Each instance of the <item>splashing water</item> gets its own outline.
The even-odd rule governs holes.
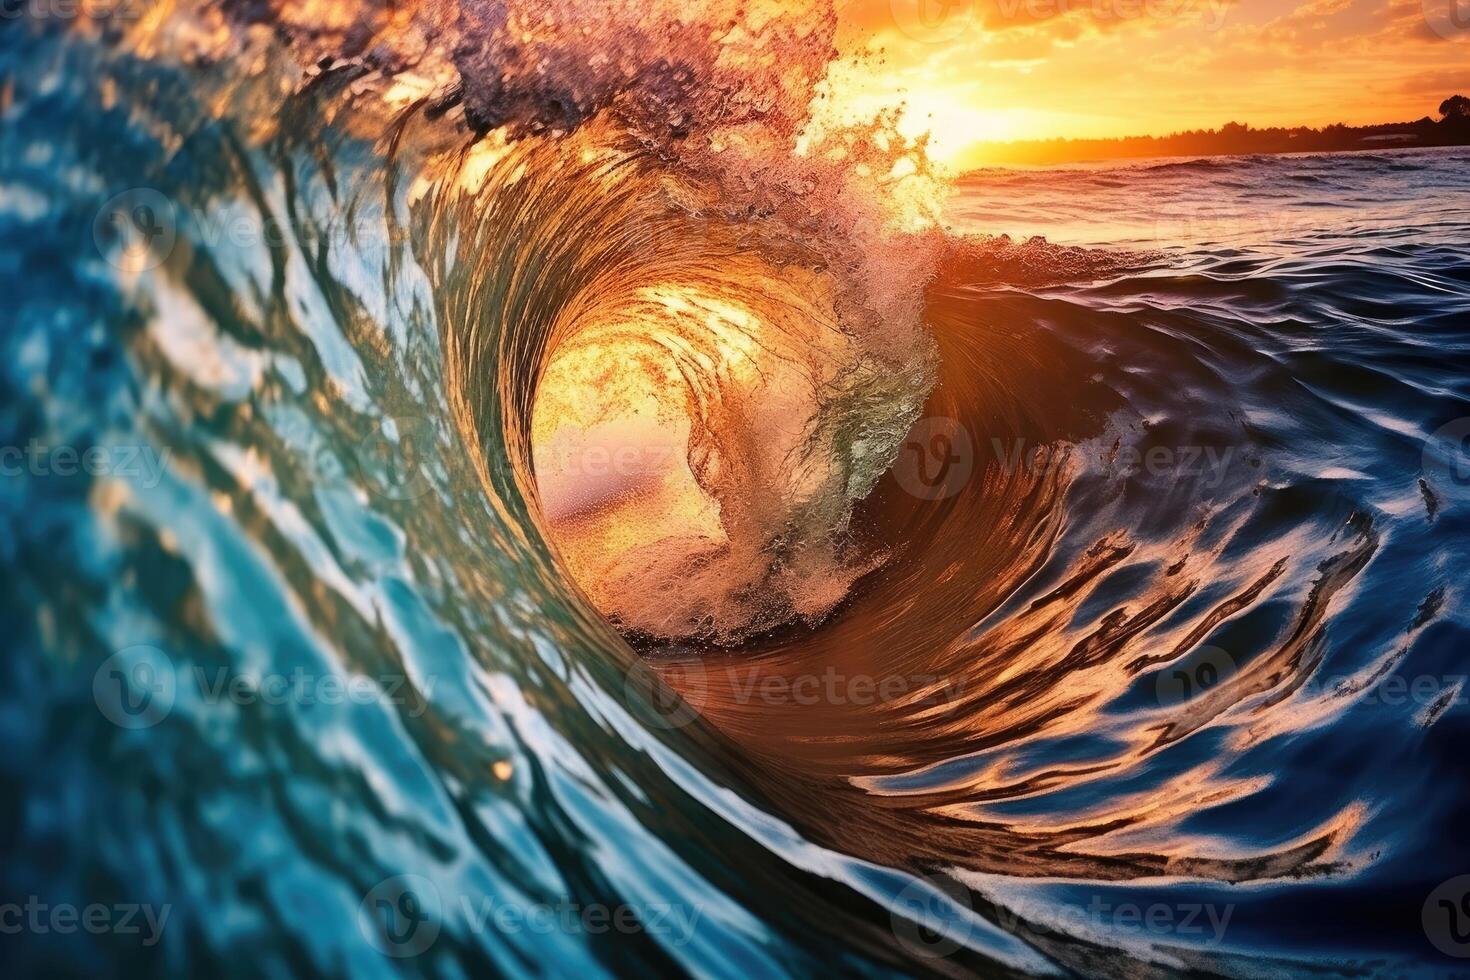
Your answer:
[[[839,127],[828,103],[838,15],[824,4],[463,3],[160,5],[136,22],[12,23],[1,46],[0,217],[14,326],[3,333],[4,681],[5,895],[150,910],[157,933],[26,931],[17,969],[439,975],[672,970],[702,974],[1393,975],[1454,970],[1463,793],[1466,485],[1469,168],[1455,150],[976,174],[945,207],[921,145],[894,136],[891,118]]]

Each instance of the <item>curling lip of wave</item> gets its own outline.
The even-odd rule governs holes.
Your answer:
[[[166,138],[109,113],[86,75],[19,72],[12,124],[33,139],[61,101],[137,151],[100,158],[91,126],[64,148],[119,188],[168,179],[179,201],[260,210],[291,231],[285,244],[232,251],[200,240],[159,272],[109,291],[46,274],[17,279],[26,310],[95,301],[97,317],[26,316],[14,343],[57,358],[49,391],[6,385],[12,419],[172,439],[182,460],[159,488],[91,486],[67,502],[25,501],[58,519],[20,527],[22,594],[59,597],[25,641],[39,656],[9,659],[21,731],[48,732],[92,695],[27,666],[73,662],[152,623],[182,662],[224,663],[250,676],[307,661],[347,673],[443,678],[398,712],[195,712],[190,704],[122,744],[90,727],[14,778],[40,810],[88,817],[23,833],[18,878],[66,849],[75,877],[164,882],[206,911],[183,956],[228,964],[247,943],[275,963],[332,962],[355,938],[281,920],[273,896],[305,889],[351,924],[361,892],[409,866],[474,894],[550,882],[592,900],[651,895],[739,910],[706,926],[754,963],[814,967],[809,947],[914,970],[933,965],[894,941],[906,871],[949,871],[986,924],[964,931],[955,970],[1029,969],[1020,945],[1073,972],[1203,971],[1288,973],[1426,956],[1422,926],[1378,916],[1330,937],[1295,931],[1296,901],[1346,924],[1368,908],[1419,906],[1446,866],[1464,866],[1463,797],[1444,776],[1464,736],[1464,710],[1451,699],[1408,709],[1375,696],[1376,677],[1449,674],[1463,645],[1464,487],[1444,461],[1426,463],[1423,437],[1467,413],[1464,157],[1410,154],[1420,171],[1316,160],[1272,166],[1350,176],[1360,187],[1350,226],[1320,222],[1293,239],[1179,246],[1167,265],[1095,268],[1090,253],[1033,244],[971,243],[946,254],[925,303],[943,374],[922,412],[970,431],[975,478],[943,500],[916,500],[892,474],[852,508],[852,525],[894,551],[819,628],[762,634],[731,658],[664,643],[645,669],[567,583],[536,525],[531,442],[538,374],[577,312],[548,281],[582,286],[620,254],[617,306],[640,272],[703,274],[682,248],[693,218],[747,261],[826,276],[821,235],[794,219],[746,227],[762,207],[708,214],[669,203],[664,175],[708,191],[726,175],[636,132],[611,162],[563,152],[613,116],[597,113],[559,144],[530,134],[476,194],[409,197],[407,176],[454,179],[463,132],[427,103],[391,132],[389,164],[368,150],[382,119],[340,91],[356,69],[327,73],[297,100],[211,100],[243,116],[202,126],[188,85],[156,85],[133,64],[116,76],[126,106],[146,98]],[[1201,949],[1182,933],[1142,950],[1122,928],[1076,935],[1057,926],[1081,895],[1235,906],[1227,950]],[[405,502],[354,449],[402,405],[429,415],[446,448],[461,431],[478,472],[466,480],[456,450],[421,475],[429,491]],[[438,948],[486,970],[533,955],[591,964],[581,936],[519,937],[457,931]],[[661,717],[627,685],[629,665],[661,675],[699,711],[679,737],[649,735]],[[1151,448],[1234,448],[1224,476],[1118,465]],[[901,679],[886,699],[849,684],[828,704],[773,697],[831,669],[843,680]],[[1034,225],[1081,208],[1074,190],[1030,186],[1006,200]],[[200,895],[195,881],[222,853],[252,856],[249,888]],[[1272,174],[1256,183],[1321,213],[1323,185]],[[41,537],[61,526],[104,546],[95,569]],[[1169,172],[1140,177],[1130,204],[1178,200]],[[1182,183],[1190,196],[1251,199],[1203,169]],[[83,192],[51,166],[21,174],[67,202]],[[415,234],[384,256],[381,224],[408,216]],[[137,786],[166,786],[167,829],[139,799]],[[1224,680],[1196,698],[1179,687],[1205,666]],[[280,113],[263,147],[234,135]],[[114,838],[159,856],[122,867]],[[1063,287],[1046,270],[1055,257],[1085,273]],[[608,841],[656,862],[606,861]],[[345,214],[361,240],[322,233]],[[985,454],[1020,442],[1025,466]],[[25,240],[65,245],[49,224]]]
[[[534,44],[525,43],[519,9],[466,3],[455,57],[468,126],[498,127],[494,137],[442,161],[429,202],[432,267],[451,347],[449,376],[470,440],[504,441],[511,449],[516,494],[549,504],[537,510],[569,571],[604,615],[631,634],[734,645],[790,621],[819,622],[879,557],[850,531],[850,512],[891,463],[933,380],[932,348],[917,314],[939,239],[894,233],[888,184],[922,185],[928,178],[922,148],[896,135],[884,119],[862,127],[811,126],[810,110],[832,49],[831,7],[717,3],[693,16],[617,2],[600,11],[597,35],[615,47],[588,61],[586,25],[556,12],[537,19]],[[591,429],[614,422],[664,425],[664,440],[683,443],[686,466],[645,480],[602,480],[596,488],[566,489],[571,476],[533,465],[538,441],[569,427]],[[558,105],[565,117],[549,121],[536,113]]]

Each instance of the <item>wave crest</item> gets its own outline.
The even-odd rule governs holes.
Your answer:
[[[510,447],[509,492],[530,499],[561,559],[601,612],[634,636],[734,645],[795,618],[817,623],[881,557],[850,531],[851,510],[891,465],[933,382],[934,351],[921,323],[922,294],[939,249],[936,236],[904,232],[878,187],[933,183],[921,146],[898,138],[887,119],[856,127],[812,124],[813,98],[831,49],[831,9],[823,4],[817,18],[725,7],[703,13],[697,25],[660,11],[613,4],[590,35],[553,10],[533,35],[523,11],[465,7],[476,46],[458,50],[466,122],[479,135],[425,165],[426,231],[456,400],[473,439]],[[589,473],[587,452],[636,456],[631,472]],[[600,50],[609,35],[627,38],[615,51]],[[589,36],[599,39],[599,55],[589,61]]]

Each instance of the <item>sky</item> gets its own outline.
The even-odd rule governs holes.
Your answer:
[[[838,83],[856,112],[894,103],[896,92],[907,104],[903,129],[932,132],[931,154],[955,167],[985,162],[975,143],[1039,138],[1153,135],[1238,121],[1256,126],[1388,123],[1435,115],[1442,100],[1457,92],[1470,95],[1470,0],[839,0],[839,48],[847,58],[835,70],[852,78]]]

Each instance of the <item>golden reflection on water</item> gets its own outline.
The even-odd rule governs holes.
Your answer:
[[[730,740],[742,771],[817,839],[876,861],[1036,877],[1073,876],[1118,880],[1175,875],[1234,881],[1330,872],[1354,860],[1346,845],[1368,813],[1351,805],[1294,838],[1256,851],[1239,850],[1182,829],[1193,813],[1259,793],[1273,777],[1229,773],[1235,749],[1261,724],[1282,732],[1314,716],[1268,711],[1311,673],[1323,621],[1336,595],[1372,555],[1377,541],[1367,527],[1344,539],[1305,597],[1279,591],[1312,575],[1287,571],[1319,542],[1286,539],[1226,568],[1218,553],[1243,515],[1206,517],[1182,540],[1146,542],[1119,529],[1076,557],[1063,578],[1030,603],[1007,610],[1007,598],[1045,563],[1063,532],[1060,498],[1071,475],[1066,444],[1056,443],[1049,464],[1010,473],[993,465],[962,495],[935,502],[918,501],[887,478],[858,516],[890,537],[895,552],[820,629],[779,631],[731,655],[679,655],[651,663],[698,711],[701,720]],[[1298,610],[1275,647],[1221,682],[1206,698],[1155,700],[1153,672],[1193,651],[1218,623],[1255,605],[1284,599]],[[1008,360],[1010,392],[986,391],[984,365],[1015,354],[1004,337],[958,324],[942,341],[947,368],[927,414],[956,417],[1003,394],[1023,406],[1045,388],[1046,355]],[[1164,755],[1178,741],[1210,724],[1224,725],[1230,752],[1174,770]],[[1080,615],[1111,576],[1128,567],[1145,571],[1148,579],[1109,613]],[[1237,584],[1223,598],[1197,610],[1188,604],[1206,585],[1221,579]],[[1119,713],[1116,698],[1141,683],[1151,700]],[[1089,746],[1070,762],[1038,748],[1066,743]]]

